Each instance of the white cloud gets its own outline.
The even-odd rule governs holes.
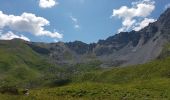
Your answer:
[[[151,13],[155,8],[155,2],[150,0],[141,0],[143,1],[133,2],[132,3],[132,7],[130,8],[126,6],[123,6],[118,9],[113,9],[113,13],[112,15],[113,17],[117,16],[118,18],[122,19],[122,28],[119,29],[119,33],[121,31],[127,31],[133,28],[136,22],[137,22],[137,18],[145,18],[151,14]]]
[[[30,41],[31,40],[23,35],[20,35],[20,36],[13,33],[13,32],[10,31],[4,34],[0,33],[0,40],[11,40],[16,38],[21,39],[26,41]]]
[[[80,25],[78,23],[78,19],[72,16],[70,16],[70,17],[74,24],[74,28],[77,29],[81,28],[80,27]]]
[[[1,10],[0,13],[0,29],[2,29],[6,27],[8,27],[13,30],[20,32],[26,32],[34,34],[32,35],[41,36],[47,36],[53,38],[62,38],[63,36],[63,35],[57,32],[51,32],[47,30],[44,29],[44,27],[50,25],[50,22],[46,19],[42,17],[38,17],[31,13],[24,13],[21,15],[20,16],[10,15],[4,14]]]
[[[54,42],[58,42],[58,40],[56,39],[54,39]]]
[[[169,2],[166,6],[165,4],[165,9],[170,8],[170,4]]]
[[[76,18],[72,16],[70,16],[71,20],[76,23],[78,22],[77,18]]]
[[[145,18],[144,20],[139,23],[138,22],[136,27],[134,27],[135,32],[136,31],[138,31],[143,28],[147,26],[149,25],[147,24],[157,21],[154,19]]]
[[[55,0],[40,0],[39,2],[39,6],[42,8],[50,8],[54,6],[60,4]]]

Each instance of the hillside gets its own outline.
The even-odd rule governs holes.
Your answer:
[[[80,41],[69,42],[67,43],[62,42],[52,43],[28,42],[19,39],[7,40],[9,41],[0,40],[0,99],[5,100],[53,100],[60,99],[73,100],[77,99],[84,100],[88,99],[101,100],[107,99],[129,100],[133,99],[136,100],[151,99],[158,100],[162,99],[169,100],[170,98],[170,45],[170,7],[162,14],[156,22],[150,24],[139,31],[124,32],[111,36],[104,40],[100,40],[96,43],[87,44]],[[30,94],[26,97],[22,91],[22,90],[29,89]]]
[[[49,52],[47,49],[32,45],[34,43],[24,41],[19,39],[14,39],[9,41],[1,40],[0,43],[0,87],[4,87],[15,86],[21,88],[32,88],[44,86],[56,85],[56,86],[61,84],[63,80],[64,82],[70,81],[69,77],[70,78],[75,73],[81,73],[89,71],[98,70],[100,69],[99,64],[100,66],[100,61],[97,60],[91,61],[87,63],[79,63],[72,65],[61,65],[57,64],[50,59],[48,54]]]
[[[59,87],[36,89],[31,90],[29,96],[24,96],[22,95],[18,96],[4,95],[0,95],[0,97],[4,100],[26,100],[34,98],[36,100],[61,100],[59,99],[66,100],[92,100],[90,99],[97,100],[112,100],[113,98],[117,100],[133,100],[141,100],[145,99],[154,100],[166,100],[170,99],[170,90],[169,86],[170,82],[170,58],[168,57],[169,58],[164,58],[160,60],[156,60],[145,64],[126,67],[118,68],[114,68],[111,70],[99,71],[95,71],[84,73],[81,75],[74,77],[72,83],[69,84],[65,86]]]
[[[50,63],[48,59],[46,59],[46,57],[39,54],[38,54],[34,51],[27,45],[26,44],[27,42],[21,40],[15,39],[14,40],[8,41],[0,41],[0,80],[0,86],[6,85],[6,86],[10,85],[15,86],[15,85],[25,87],[33,87],[39,84],[39,83],[37,80],[43,79],[49,75],[53,75],[54,76],[51,70],[55,70],[56,74],[58,72],[60,72],[59,68],[53,64]],[[35,83],[34,81],[35,79]]]

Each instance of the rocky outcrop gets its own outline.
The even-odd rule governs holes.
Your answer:
[[[48,55],[50,59],[57,63],[73,64],[76,63],[84,62],[95,59],[99,60],[104,63],[101,65],[114,66],[127,65],[140,64],[145,63],[158,57],[161,52],[164,45],[165,44],[170,40],[170,9],[169,7],[160,17],[156,22],[152,23],[151,23],[146,27],[140,30],[141,31],[122,32],[113,36],[108,37],[106,40],[100,40],[96,43],[91,44],[87,44],[80,41],[71,42],[65,43],[61,42],[48,44],[43,44],[33,43],[29,44],[30,47],[38,53]]]

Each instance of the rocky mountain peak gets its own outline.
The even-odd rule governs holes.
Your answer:
[[[111,36],[104,40],[99,40],[97,43],[87,44],[80,41],[77,41],[65,43],[57,43],[40,45],[40,46],[36,44],[29,45],[31,48],[38,52],[42,54],[48,54],[54,61],[55,62],[62,62],[65,64],[73,64],[77,62],[78,60],[78,63],[82,62],[86,62],[92,60],[100,60],[104,65],[111,66],[128,65],[145,63],[158,57],[162,50],[166,40],[164,37],[170,37],[170,35],[167,35],[167,33],[170,33],[170,9],[169,7],[160,17],[156,22],[152,23],[151,23],[147,26],[139,31],[121,32],[118,34]],[[161,34],[166,34],[166,36],[165,35]]]
[[[169,22],[170,24],[170,8],[169,8],[162,14],[161,14],[160,18],[158,20],[160,23],[165,25]]]

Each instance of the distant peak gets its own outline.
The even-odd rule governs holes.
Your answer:
[[[166,20],[167,22],[169,18],[170,20],[170,8],[169,8],[162,14],[161,14],[160,18],[157,20],[160,21],[162,23],[166,22]]]

